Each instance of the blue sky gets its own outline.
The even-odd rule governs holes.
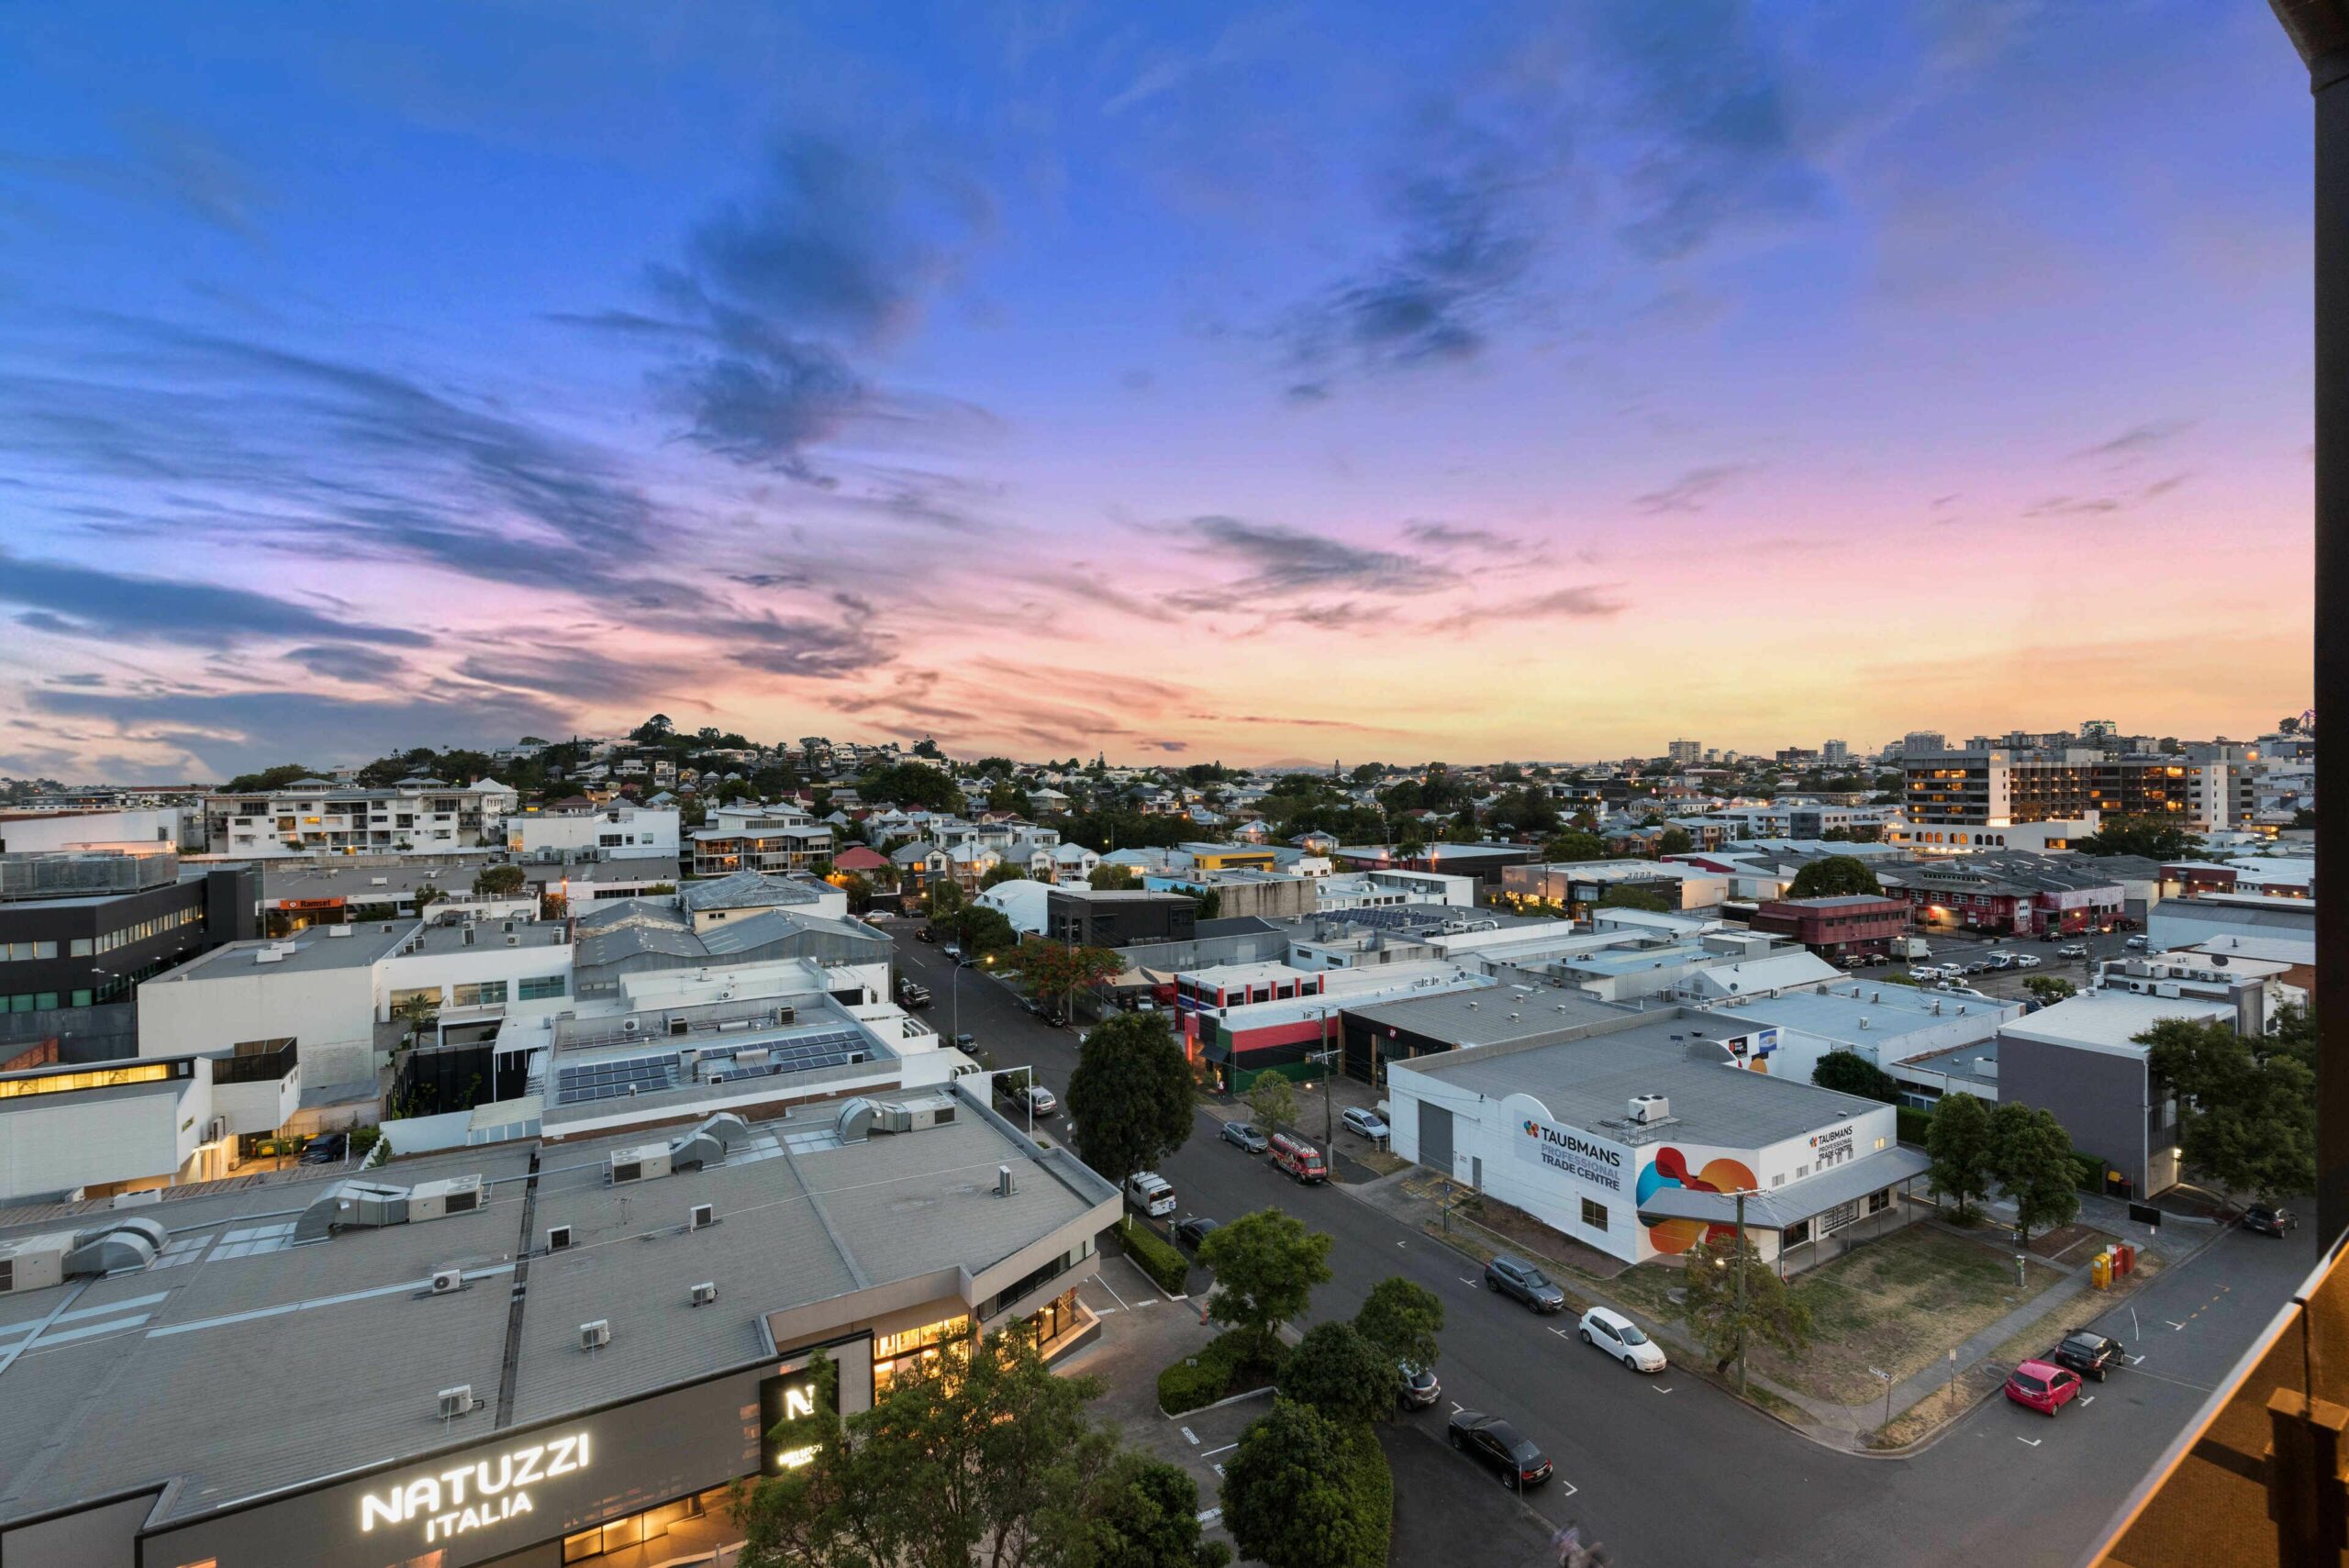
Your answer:
[[[1588,756],[1656,751],[1672,733],[1740,746],[2114,718],[2155,732],[2245,734],[2307,702],[2307,98],[2288,46],[2259,8],[2227,5],[1579,3],[1526,6],[12,7],[0,25],[0,772],[165,778],[629,723],[653,708],[761,735],[936,736],[956,750],[1200,758]]]

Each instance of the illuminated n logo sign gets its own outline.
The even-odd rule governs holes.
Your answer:
[[[785,1390],[785,1418],[812,1418],[817,1412],[813,1388],[805,1386],[796,1386]]]

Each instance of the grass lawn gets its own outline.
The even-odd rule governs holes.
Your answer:
[[[1358,1156],[1348,1156],[1357,1162],[1384,1177],[1408,1167],[1411,1162],[1387,1151],[1373,1151]]]
[[[1811,1311],[1814,1339],[1804,1359],[1796,1362],[1765,1346],[1754,1354],[1753,1364],[1770,1377],[1798,1391],[1857,1407],[1881,1396],[1883,1385],[1868,1370],[1876,1367],[1901,1380],[1940,1361],[1949,1350],[2062,1278],[2062,1271],[2032,1261],[2023,1284],[2018,1286],[2011,1252],[1955,1237],[1927,1225],[1913,1225],[1797,1279],[1792,1291]]]

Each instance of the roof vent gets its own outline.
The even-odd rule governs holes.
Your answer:
[[[1014,1186],[1012,1168],[1008,1162],[998,1166],[996,1192],[997,1196],[1006,1197],[1013,1195]]]
[[[1857,1019],[1857,1028],[1861,1029],[1868,1029],[1871,1026],[1868,1016],[1864,1015]]]
[[[877,1108],[872,1100],[862,1097],[849,1099],[842,1106],[836,1122],[836,1135],[841,1143],[863,1142],[872,1130]]]
[[[691,1287],[691,1303],[696,1307],[714,1305],[718,1299],[718,1287],[714,1282],[700,1282]]]
[[[611,1340],[611,1329],[608,1319],[597,1319],[580,1324],[579,1333],[581,1348],[591,1354],[608,1344]]]
[[[1629,1104],[1629,1114],[1631,1121],[1639,1125],[1651,1125],[1666,1119],[1669,1115],[1669,1097],[1661,1094],[1643,1094],[1631,1097]]]
[[[546,1247],[550,1252],[566,1250],[573,1246],[573,1229],[570,1223],[550,1226],[547,1231]]]

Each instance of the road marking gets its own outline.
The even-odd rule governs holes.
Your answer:
[[[1452,1410],[1456,1413],[1463,1411],[1464,1407],[1459,1402],[1450,1402]]]
[[[1121,1307],[1130,1307],[1131,1304],[1126,1301],[1122,1296],[1116,1292],[1105,1274],[1097,1274],[1097,1278],[1119,1304]]]
[[[2148,1358],[2146,1354],[2141,1354],[2131,1356],[2124,1354],[2124,1358],[2130,1365],[2142,1365]]]
[[[1473,1286],[1476,1284],[1475,1278],[1469,1276],[1459,1276],[1461,1283]]]
[[[1178,1429],[1188,1442],[1196,1447],[1200,1440],[1189,1426],[1183,1426]]]
[[[2017,1440],[2035,1448],[2041,1446],[2042,1440],[2035,1440],[2021,1438],[2018,1436]]]
[[[1403,1249],[1406,1245],[1405,1240],[1397,1240],[1395,1243],[1398,1249]]]
[[[1670,1387],[1659,1385],[1650,1385],[1656,1393],[1667,1395],[1673,1391]]]
[[[2083,1407],[2095,1403],[2095,1396],[2090,1395],[2081,1396],[2078,1402]]]
[[[1570,1339],[1574,1337],[1564,1329],[1553,1327],[1547,1330],[1563,1339]]]
[[[1568,1496],[1577,1495],[1579,1489],[1571,1483],[1556,1475],[1553,1471],[1553,1483],[1556,1485],[1564,1488],[1562,1496]]]
[[[1197,1516],[1197,1521],[1201,1526],[1212,1526],[1219,1522],[1221,1512],[1220,1507],[1199,1511]]]
[[[2174,1331],[2181,1330],[2187,1325],[2183,1322],[2168,1320],[2164,1320],[2169,1323]]]
[[[1220,1478],[1225,1474],[1225,1467],[1219,1463],[1211,1466],[1217,1476]]]
[[[1232,1450],[1239,1446],[1237,1441],[1216,1449],[1204,1451],[1199,1457],[1209,1458],[1216,1454]],[[1218,1466],[1219,1472],[1221,1467]]]

